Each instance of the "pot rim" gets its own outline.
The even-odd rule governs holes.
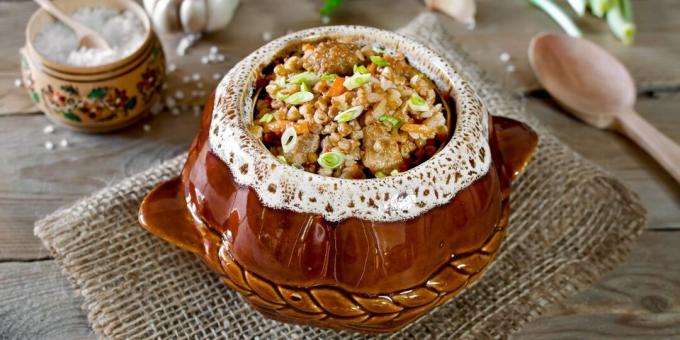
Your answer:
[[[488,172],[491,164],[491,154],[488,141],[488,116],[478,96],[465,80],[438,54],[411,38],[397,33],[363,26],[324,26],[292,33],[277,39],[260,48],[234,66],[218,85],[209,136],[211,150],[228,165],[236,182],[255,190],[263,204],[271,208],[279,208],[305,213],[317,213],[332,222],[352,217],[387,222],[413,218],[437,206],[448,203],[457,193]],[[410,64],[434,81],[440,92],[449,94],[455,103],[456,124],[449,140],[439,152],[419,165],[394,176],[358,180],[327,177],[281,164],[246,128],[252,119],[254,84],[263,69],[284,52],[302,43],[330,38],[347,38],[348,36],[370,44],[375,44],[404,53]]]
[[[45,15],[49,16],[51,15],[39,7],[29,19],[25,29],[25,45],[29,56],[36,61],[40,67],[44,67],[54,72],[76,76],[92,76],[110,72],[125,67],[130,63],[135,61],[146,51],[147,47],[151,44],[154,33],[150,21],[143,8],[137,3],[131,0],[105,0],[103,1],[81,6],[82,7],[94,6],[120,8],[132,11],[142,23],[145,29],[145,33],[143,41],[134,52],[120,59],[108,63],[95,66],[76,66],[53,61],[46,57],[37,50],[33,44],[33,39],[38,32],[39,27],[35,27],[37,21],[40,17]],[[53,0],[57,4],[69,2],[66,0]]]

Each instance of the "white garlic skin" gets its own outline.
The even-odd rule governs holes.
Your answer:
[[[170,33],[177,32],[193,33],[214,31],[224,28],[232,19],[239,0],[143,0],[143,4],[153,23],[159,30]]]

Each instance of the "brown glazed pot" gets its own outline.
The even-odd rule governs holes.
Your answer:
[[[538,143],[536,134],[525,124],[506,118],[489,116],[468,84],[442,59],[427,48],[404,36],[376,29],[352,26],[334,26],[301,31],[276,40],[256,51],[233,68],[221,83],[206,107],[199,134],[191,145],[188,159],[180,177],[161,184],[147,195],[140,209],[140,222],[147,230],[163,239],[198,255],[252,306],[263,314],[276,320],[373,333],[395,331],[459,294],[477,279],[495,256],[506,233],[509,211],[510,183],[525,166]],[[324,177],[280,164],[245,128],[252,119],[253,94],[262,69],[292,46],[328,37],[348,37],[402,51],[413,65],[435,82],[441,92],[452,99],[453,132],[449,142],[433,157],[413,169],[381,179],[352,180]]]

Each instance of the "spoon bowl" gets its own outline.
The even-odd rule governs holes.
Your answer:
[[[680,183],[680,146],[662,134],[634,111],[637,93],[633,79],[624,65],[613,56],[597,45],[584,39],[571,37],[562,34],[542,33],[533,38],[530,44],[528,54],[530,64],[538,80],[557,102],[582,121],[601,129],[613,129],[627,136],[644,149],[662,165],[676,180]]]

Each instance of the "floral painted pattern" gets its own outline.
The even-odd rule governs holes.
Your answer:
[[[128,96],[126,90],[109,87],[98,87],[94,88],[86,95],[82,97],[77,87],[70,85],[62,85],[59,89],[54,89],[51,85],[47,85],[47,87],[42,89],[42,96],[44,103],[56,112],[60,112],[64,117],[72,121],[79,122],[86,118],[91,121],[102,122],[128,116],[126,115],[137,106],[137,100],[136,96]]]

